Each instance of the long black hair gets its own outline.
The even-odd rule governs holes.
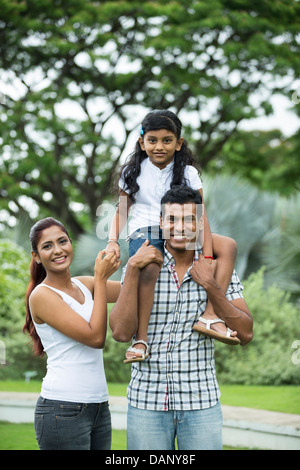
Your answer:
[[[46,276],[46,272],[42,264],[37,264],[32,258],[30,266],[30,281],[27,290],[25,299],[26,311],[25,323],[23,327],[23,333],[29,333],[33,343],[33,350],[35,355],[44,356],[44,351],[43,346],[35,328],[30,311],[29,300],[30,295],[36,286],[42,283]],[[47,217],[47,218],[40,220],[31,228],[29,237],[31,244],[31,249],[34,253],[38,253],[37,246],[44,230],[57,225],[70,238],[66,229],[62,223],[51,217]]]
[[[147,132],[163,129],[168,130],[175,134],[178,140],[180,139],[181,135],[182,124],[179,118],[169,110],[154,110],[146,115],[141,124],[141,134],[142,138]],[[139,186],[137,183],[137,179],[140,174],[142,161],[147,158],[146,152],[142,150],[139,141],[137,141],[134,150],[129,156],[127,160],[121,169],[121,174],[123,174],[126,189],[132,201],[134,201],[134,195],[139,191]],[[196,160],[192,152],[184,141],[179,151],[175,151],[174,158],[173,177],[171,183],[171,187],[181,185],[186,185],[187,183],[184,177],[184,170],[187,165],[191,165],[195,166]]]

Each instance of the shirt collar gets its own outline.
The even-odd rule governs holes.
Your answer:
[[[174,157],[173,160],[168,164],[167,164],[165,168],[161,169],[159,168],[151,162],[149,158],[147,158],[147,162],[150,167],[151,167],[153,171],[161,173],[167,173],[167,174],[173,171],[174,163]]]
[[[170,252],[166,249],[166,245],[164,248],[165,252],[163,266],[167,266],[171,264],[175,264],[175,262],[174,258]],[[194,262],[198,259],[200,254],[202,254],[202,249],[200,248],[196,248],[194,252],[194,256],[193,261]]]

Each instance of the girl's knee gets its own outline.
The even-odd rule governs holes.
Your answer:
[[[236,258],[237,254],[237,244],[235,240],[233,238],[229,237],[225,237],[225,241],[227,245],[227,250],[231,257]]]
[[[159,265],[155,263],[150,263],[150,264],[144,267],[141,271],[140,278],[142,281],[143,282],[156,282],[160,269]]]
[[[230,258],[235,260],[237,256],[237,244],[235,240],[233,238],[225,236],[218,235],[215,237],[213,237],[213,246],[214,256],[217,258],[224,257],[230,257]]]

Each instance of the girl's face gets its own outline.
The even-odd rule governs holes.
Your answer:
[[[73,257],[73,250],[71,241],[68,236],[60,227],[53,225],[43,231],[37,245],[37,254],[33,252],[32,253],[34,260],[42,263],[46,271],[60,271],[70,267]]]
[[[147,156],[154,165],[161,169],[165,168],[172,160],[175,152],[180,150],[184,139],[183,138],[177,139],[176,135],[172,132],[168,130],[164,129],[150,131],[145,134],[143,138],[139,138],[139,142],[142,150],[146,152]]]

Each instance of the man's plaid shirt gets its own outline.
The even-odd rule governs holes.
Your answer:
[[[207,298],[205,290],[194,281],[188,270],[180,286],[174,267],[175,263],[171,254],[165,249],[164,262],[156,286],[153,307],[151,314],[148,331],[148,342],[150,349],[150,355],[146,361],[132,364],[131,379],[127,393],[129,405],[139,408],[158,411],[177,410],[192,410],[208,408],[213,406],[219,401],[220,393],[216,377],[214,357],[214,341],[196,332],[192,328],[206,308]],[[229,300],[242,298],[243,287],[235,271],[225,297]],[[196,250],[194,260],[198,258],[200,252]]]

